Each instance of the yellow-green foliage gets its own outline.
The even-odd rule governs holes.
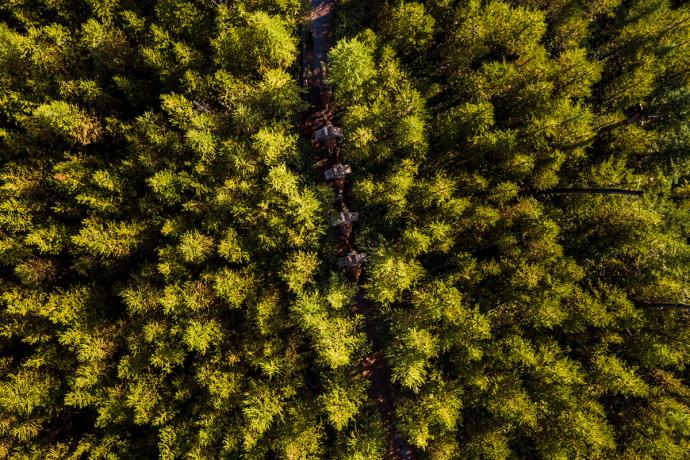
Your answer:
[[[337,27],[325,77],[334,90],[335,124],[344,129],[337,158],[353,167],[344,191],[348,209],[361,213],[347,247],[330,225],[336,192],[313,165],[320,158],[298,127],[308,105],[300,67],[307,4],[298,0],[0,0],[0,458],[21,459],[383,459],[394,449],[413,447],[415,459],[686,459],[690,450],[690,321],[690,212],[690,8],[678,0],[524,0],[334,1]],[[368,254],[358,282],[335,267],[350,248]]]

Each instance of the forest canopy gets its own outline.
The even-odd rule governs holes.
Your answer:
[[[333,91],[341,155],[352,168],[345,190],[359,215],[352,241],[367,257],[359,281],[338,267],[338,238],[331,226],[337,190],[325,183],[312,144],[300,127],[309,106],[308,90],[300,82],[307,5],[298,0],[6,0],[0,4],[0,459],[220,458],[376,460],[386,458],[391,442],[407,445],[417,459],[602,458],[686,459],[690,450],[690,106],[690,6],[678,0],[338,0],[334,45],[328,55],[326,82]],[[384,360],[393,422],[382,416],[372,395],[378,391],[364,364],[374,354]]]

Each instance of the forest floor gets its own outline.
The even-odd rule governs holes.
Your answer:
[[[413,450],[404,440],[395,427],[395,410],[392,392],[390,387],[391,371],[382,352],[382,346],[375,316],[375,305],[364,297],[363,287],[359,287],[353,308],[353,313],[363,316],[365,332],[370,343],[373,351],[366,355],[362,364],[362,372],[370,381],[368,393],[369,400],[375,403],[380,414],[382,423],[387,433],[388,443],[387,458],[393,460],[410,460],[415,458]]]

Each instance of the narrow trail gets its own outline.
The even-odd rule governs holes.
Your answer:
[[[367,256],[357,252],[352,239],[353,224],[359,219],[359,214],[347,208],[346,177],[351,171],[349,165],[343,164],[337,140],[342,136],[341,129],[333,125],[336,113],[331,90],[326,83],[326,64],[328,52],[335,43],[335,0],[310,0],[310,11],[304,21],[302,44],[302,85],[309,89],[308,100],[310,107],[303,117],[302,129],[304,134],[311,137],[315,155],[320,159],[315,163],[323,169],[325,179],[335,188],[337,195],[334,207],[339,217],[332,223],[339,233],[339,266],[350,273],[359,284],[362,265]],[[383,345],[377,332],[374,304],[365,298],[363,288],[359,286],[351,312],[364,317],[364,329],[373,351],[364,357],[361,367],[361,373],[370,380],[368,395],[370,403],[376,406],[387,434],[387,445],[386,460],[411,460],[417,458],[413,450],[396,429],[394,400],[391,389],[391,373],[382,351]]]

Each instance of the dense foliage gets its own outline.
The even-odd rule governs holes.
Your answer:
[[[688,173],[690,98],[690,8],[662,0],[590,1],[448,1],[377,3],[349,0],[341,6],[341,41],[332,53],[332,78],[345,111],[346,153],[355,163],[355,195],[367,215],[357,241],[374,256],[368,268],[367,295],[380,304],[380,321],[388,323],[387,353],[397,387],[399,425],[409,440],[428,458],[685,458],[690,448],[690,391],[686,367],[690,362]]]
[[[304,102],[297,81],[302,2],[295,0],[5,0],[0,13],[0,458],[338,458],[383,459],[387,436],[359,366],[369,349],[362,319],[350,309],[359,288],[335,267],[335,237],[328,231],[334,194],[314,168],[309,144],[296,133]],[[690,244],[690,7],[673,0],[436,0],[424,1],[341,0],[338,4],[338,42],[330,54],[329,74],[344,127],[343,155],[354,168],[348,191],[362,217],[355,231],[357,247],[370,254],[360,292],[376,305],[375,326],[391,371],[398,428],[422,458],[686,458],[690,447]]]
[[[335,257],[325,236],[332,192],[306,173],[295,127],[303,102],[291,68],[298,54],[296,27],[302,10],[299,2],[226,2],[163,0],[157,2],[64,0],[32,2],[12,1],[0,5],[0,149],[2,153],[0,228],[1,297],[0,330],[0,457],[20,458],[238,458],[264,458],[268,451],[288,459],[357,451],[358,429],[367,432],[364,378],[349,378],[366,347],[358,320],[348,313],[353,287],[333,269]],[[359,427],[348,422],[361,411]]]

